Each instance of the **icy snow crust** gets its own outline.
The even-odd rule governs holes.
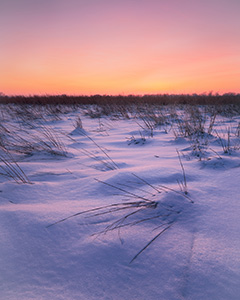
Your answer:
[[[47,112],[42,116],[27,119],[27,115],[19,108],[3,106],[1,110],[1,157],[6,159],[17,169],[16,162],[24,173],[27,183],[7,175],[7,165],[1,160],[0,245],[0,300],[81,299],[103,299],[174,300],[178,299],[205,300],[238,300],[240,296],[240,217],[240,189],[239,128],[240,116],[217,116],[211,134],[203,133],[198,138],[201,147],[194,146],[193,139],[180,134],[176,114],[172,121],[149,128],[143,120],[132,114],[129,119],[107,117],[91,118],[85,114],[86,109],[78,108],[58,115]],[[165,229],[136,259],[132,260],[140,250]],[[184,176],[180,161],[184,167],[187,183],[186,195],[183,189]],[[78,213],[103,206],[107,208],[68,217]],[[120,210],[112,209],[127,206],[130,202],[135,203],[132,207]],[[82,122],[82,128],[75,122],[79,116]],[[143,202],[144,206],[136,213],[138,205]],[[229,151],[224,153],[224,146],[229,145]],[[177,108],[176,112],[180,115],[184,112]],[[65,218],[69,219],[53,224]],[[111,204],[124,205],[115,207]],[[228,128],[231,132],[227,137]]]

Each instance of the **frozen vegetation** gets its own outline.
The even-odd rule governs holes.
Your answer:
[[[129,106],[69,105],[28,105],[2,104],[0,108],[0,227],[0,300],[45,300],[49,299],[64,300],[128,299],[149,300],[238,300],[240,293],[240,214],[240,112],[239,105],[149,105],[145,104],[137,105],[133,103]]]

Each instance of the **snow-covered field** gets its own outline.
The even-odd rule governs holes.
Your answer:
[[[228,109],[228,113],[215,114],[215,108],[210,109],[194,107],[165,107],[153,113],[153,108],[140,112],[126,113],[125,117],[93,115],[96,108],[87,107],[54,109],[1,105],[0,146],[1,161],[0,214],[0,300],[50,299],[89,300],[111,299],[166,300],[190,299],[195,300],[240,300],[240,185],[240,115]]]

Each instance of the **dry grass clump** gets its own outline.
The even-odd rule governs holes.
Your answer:
[[[71,218],[79,216],[83,216],[86,218],[94,218],[101,217],[105,215],[114,215],[117,219],[111,223],[102,231],[93,234],[93,236],[101,234],[105,234],[112,231],[117,231],[120,241],[122,241],[120,232],[124,228],[129,228],[133,226],[136,226],[145,222],[154,222],[155,227],[154,228],[158,233],[134,256],[130,262],[131,263],[146,249],[163,233],[171,227],[177,220],[178,216],[182,212],[181,208],[172,206],[171,204],[165,203],[161,203],[161,201],[155,200],[151,200],[136,193],[130,192],[123,188],[116,186],[97,180],[99,182],[121,191],[125,195],[136,200],[126,202],[116,203],[87,210],[76,213],[47,226],[47,228],[65,221]],[[159,188],[159,193],[162,193]]]
[[[153,106],[147,105],[149,106],[145,106],[137,108],[137,112],[135,116],[136,119],[140,127],[144,130],[146,129],[149,133],[150,136],[153,137],[154,129],[164,127],[166,131],[168,122],[168,118],[163,109],[164,108],[158,107],[154,108]]]
[[[76,121],[75,119],[74,125],[75,129],[83,129],[83,124],[80,116],[77,116]]]
[[[48,153],[52,155],[57,155],[66,156],[67,152],[65,147],[61,140],[59,133],[54,130],[51,126],[47,125],[48,117],[44,108],[36,106],[22,105],[24,106],[12,104],[11,105],[1,106],[0,109],[1,112],[0,117],[0,164],[1,172],[0,174],[19,183],[30,183],[25,173],[18,162],[22,155],[33,155],[37,153]]]
[[[9,126],[8,128],[2,125],[0,127],[0,135],[1,145],[5,150],[9,152],[23,154],[28,155],[32,155],[35,153],[46,152],[55,155],[66,156],[67,151],[57,132],[56,132],[49,126],[43,124],[36,127],[34,126],[31,130],[27,130],[23,128],[17,128],[14,126]]]
[[[218,140],[222,148],[224,154],[231,154],[232,152],[240,149],[239,128],[239,124],[237,128],[234,133],[233,129],[230,126],[226,127],[223,129],[219,130],[215,130],[215,132],[218,138]]]
[[[79,212],[57,221],[47,226],[48,228],[72,218],[79,216],[82,216],[86,218],[93,218],[102,217],[106,215],[111,215],[115,217],[115,220],[108,225],[101,231],[93,234],[93,236],[101,234],[107,234],[108,232],[117,231],[119,239],[122,242],[120,231],[124,228],[129,228],[144,223],[149,223],[154,226],[153,231],[157,231],[153,238],[134,256],[130,262],[131,263],[145,250],[159,237],[173,225],[178,220],[178,216],[183,212],[185,207],[183,199],[187,199],[187,203],[194,203],[190,197],[188,196],[186,175],[179,153],[178,154],[179,159],[183,174],[183,180],[179,182],[180,191],[161,185],[154,186],[146,180],[135,174],[132,174],[134,179],[137,181],[136,184],[146,186],[152,190],[149,190],[135,186],[132,182],[113,184],[96,179],[97,182],[120,192],[120,196],[128,198],[128,201],[124,201],[94,208]],[[163,195],[167,193],[168,197],[165,199]],[[169,193],[173,193],[173,195],[169,197]],[[174,197],[175,193],[179,197]],[[147,196],[141,194],[143,193],[147,195]]]
[[[210,142],[213,138],[213,134],[216,120],[217,116],[217,110],[210,106],[186,106],[181,109],[179,114],[177,118],[173,122],[173,132],[176,138],[182,137],[188,139],[190,143],[192,150],[192,154],[202,160],[206,155]]]
[[[12,179],[17,183],[31,183],[24,171],[22,169],[10,153],[5,150],[6,149],[1,148],[0,151],[0,175],[1,175],[10,179]]]
[[[201,111],[201,109],[197,106],[186,106],[184,110],[181,118],[176,119],[177,126],[174,129],[174,133],[176,137],[186,137],[201,136],[205,134],[210,135],[212,134],[213,129],[217,114],[217,110],[211,111],[210,115],[207,111],[208,110]]]

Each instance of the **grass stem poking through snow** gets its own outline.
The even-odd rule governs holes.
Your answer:
[[[173,225],[173,222],[171,223],[157,234],[154,238],[145,245],[133,258],[130,262],[130,264],[145,250],[154,242],[157,238],[167,230]]]
[[[161,191],[149,183],[145,180],[136,175],[137,174],[132,173],[133,177],[134,176],[149,186],[159,193],[161,193]]]
[[[108,161],[108,165],[110,169],[115,170],[113,169],[118,169],[118,166],[111,158],[102,147],[95,142],[87,133],[83,131],[82,134],[88,138],[96,147],[100,149],[102,153],[106,156],[109,161],[110,159],[110,164]]]
[[[176,150],[178,155],[179,162],[182,170],[183,176],[183,181],[179,181],[178,179],[178,182],[179,186],[183,193],[186,195],[188,194],[188,190],[186,176],[185,170],[183,164],[178,150]]]
[[[97,179],[94,179],[97,181],[101,183],[111,187],[119,190],[125,193],[135,197],[138,198],[139,198],[145,201],[150,202],[154,202],[146,198],[133,193],[129,192],[124,189],[118,187],[102,181]]]

